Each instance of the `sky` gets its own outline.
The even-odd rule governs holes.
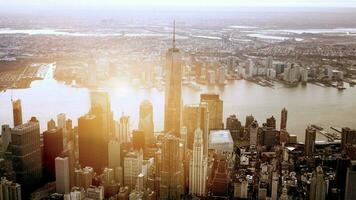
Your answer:
[[[108,7],[133,6],[143,7],[144,6],[166,6],[193,7],[257,7],[261,6],[276,7],[342,7],[356,7],[356,0],[0,0],[0,5],[4,6],[13,7],[56,7],[87,8]]]

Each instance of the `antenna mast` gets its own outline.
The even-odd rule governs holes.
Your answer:
[[[173,22],[173,51],[175,48],[175,19]]]

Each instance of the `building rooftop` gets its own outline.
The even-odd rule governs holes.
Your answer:
[[[233,143],[233,140],[231,135],[230,130],[210,130],[209,143],[210,144],[227,143]]]

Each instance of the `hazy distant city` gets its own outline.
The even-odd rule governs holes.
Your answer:
[[[0,123],[1,127],[0,158],[0,200],[32,199],[36,200],[59,199],[71,200],[206,199],[228,199],[295,200],[356,199],[356,193],[352,185],[356,183],[356,29],[356,4],[347,8],[338,6],[304,7],[273,6],[269,7],[173,7],[71,8],[31,6],[16,7],[17,0],[0,9]]]

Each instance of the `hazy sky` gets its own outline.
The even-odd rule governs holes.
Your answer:
[[[15,7],[19,6],[23,7],[30,6],[48,6],[52,7],[61,6],[66,6],[82,8],[89,7],[104,7],[127,6],[171,6],[194,7],[208,7],[215,6],[228,7],[251,6],[277,6],[300,7],[356,7],[356,0],[0,0],[0,4],[4,6],[8,6]]]

